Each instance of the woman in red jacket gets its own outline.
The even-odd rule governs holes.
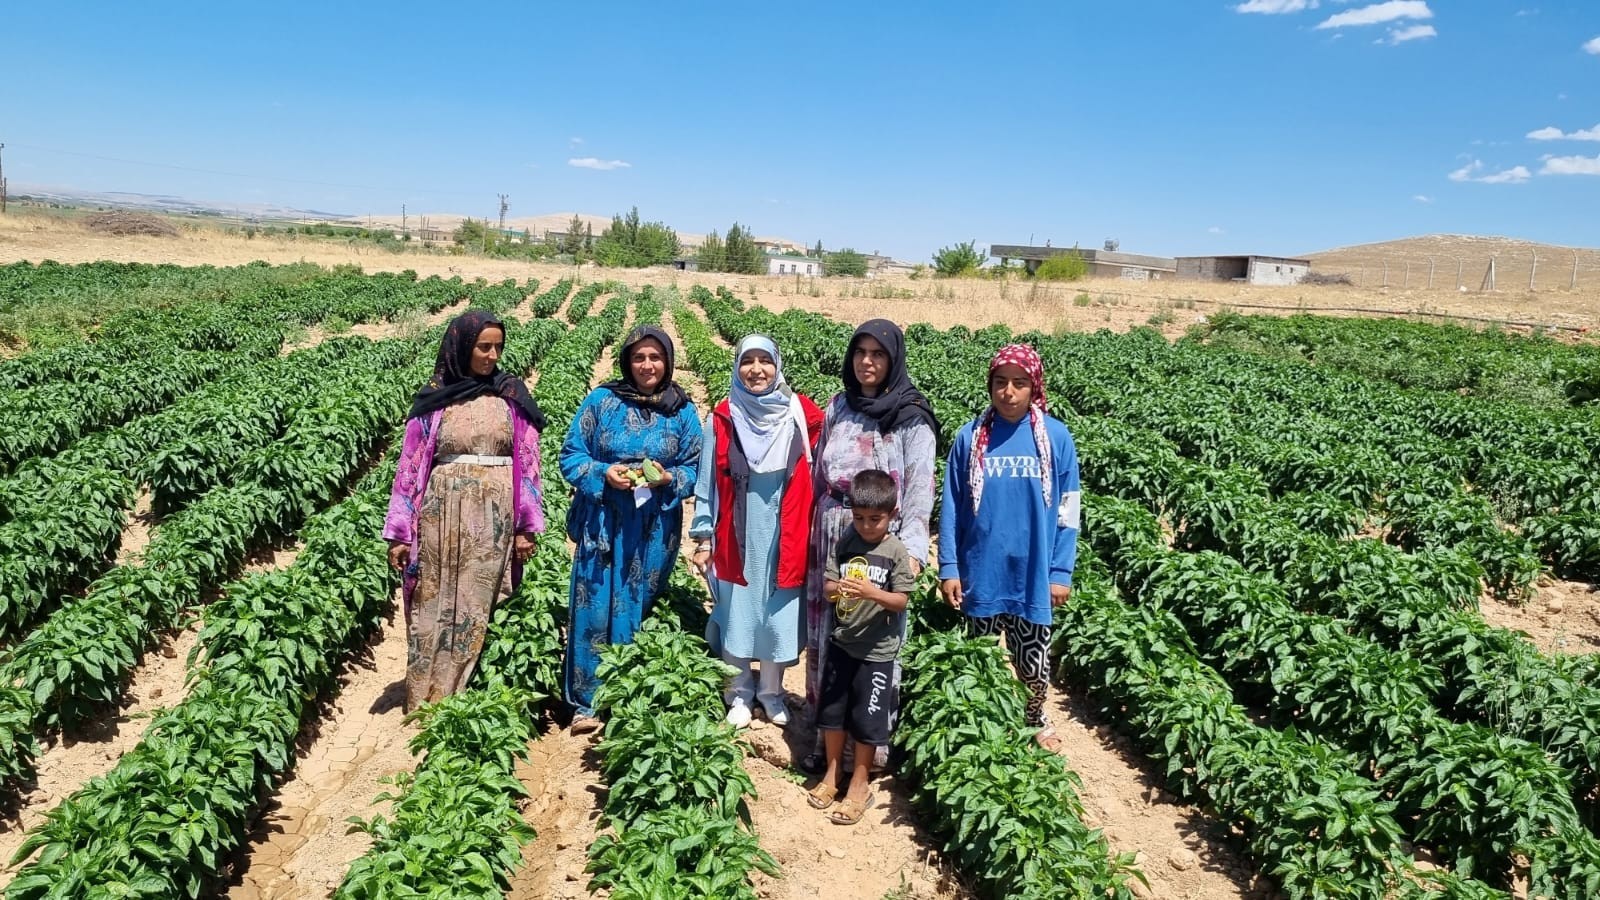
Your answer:
[[[783,671],[797,659],[803,640],[802,594],[806,579],[807,547],[814,501],[810,472],[812,451],[821,430],[822,412],[810,398],[794,392],[783,379],[780,353],[771,338],[753,334],[739,343],[729,397],[713,409],[706,426],[690,536],[698,541],[693,560],[712,586],[715,602],[706,639],[737,672],[727,689],[728,721],[739,728],[749,724],[754,700],[760,703],[772,723],[782,725],[789,721],[782,683]],[[759,663],[759,690],[751,665]]]

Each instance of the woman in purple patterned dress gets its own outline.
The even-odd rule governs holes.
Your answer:
[[[408,642],[406,709],[410,711],[463,689],[472,678],[494,606],[513,592],[544,523],[538,440],[546,421],[521,379],[498,368],[506,327],[489,312],[469,310],[451,321],[440,347],[433,375],[413,399],[383,534],[390,543],[390,565],[404,572],[403,593]]]

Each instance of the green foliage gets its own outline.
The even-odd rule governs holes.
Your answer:
[[[1055,255],[1043,261],[1034,274],[1037,279],[1048,281],[1078,281],[1088,276],[1088,263],[1076,250]]]
[[[852,249],[848,248],[826,254],[823,258],[823,274],[829,276],[841,276],[864,277],[867,273],[867,260],[865,256]]]
[[[697,256],[697,269],[702,272],[723,272],[728,271],[727,255],[725,246],[717,232],[714,230],[707,235],[698,249]]]
[[[716,263],[716,254],[703,258],[700,268],[704,271],[723,271],[738,274],[767,274],[767,263],[765,255],[760,248],[755,245],[753,233],[750,229],[735,222],[729,229],[721,242],[721,265],[715,268],[707,269],[705,265],[706,260]]]
[[[975,274],[984,263],[984,256],[975,246],[975,241],[969,241],[940,249],[933,257],[934,268],[937,274],[948,277]]]
[[[596,240],[593,251],[596,261],[605,266],[624,267],[643,267],[668,264],[678,256],[681,248],[676,233],[661,222],[642,222],[636,206],[625,216],[614,216],[612,223]]]

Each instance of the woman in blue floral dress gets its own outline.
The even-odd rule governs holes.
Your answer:
[[[600,652],[609,645],[629,642],[665,586],[679,549],[684,499],[693,494],[703,433],[694,404],[673,380],[674,345],[664,332],[653,326],[640,326],[629,333],[619,353],[623,377],[598,387],[588,395],[573,418],[559,459],[562,476],[576,489],[567,522],[568,537],[575,543],[564,676],[565,701],[574,709],[573,732],[589,733],[598,727],[592,708]],[[661,477],[646,487],[635,488],[627,474],[648,459],[662,467]]]

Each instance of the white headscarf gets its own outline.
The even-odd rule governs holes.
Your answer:
[[[735,351],[731,390],[728,398],[732,421],[752,473],[768,473],[786,469],[789,465],[795,438],[806,434],[805,413],[800,401],[783,377],[781,356],[774,342],[764,335],[752,334],[742,340]],[[738,370],[743,357],[752,350],[763,350],[772,356],[776,369],[772,383],[767,390],[757,395],[740,381]],[[810,460],[809,441],[801,437],[801,445],[805,459]]]

